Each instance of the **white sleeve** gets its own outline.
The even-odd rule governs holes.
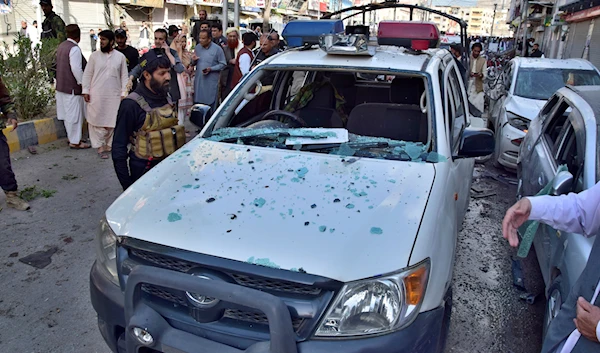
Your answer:
[[[595,235],[600,228],[600,182],[579,194],[572,193],[560,196],[546,196],[528,197],[532,207],[529,219],[543,222],[558,230],[582,234],[588,237]]]
[[[121,70],[120,68],[121,74],[122,95],[122,97],[126,97],[128,95],[127,84],[129,79],[127,67],[126,57],[122,54],[121,63]]]
[[[88,94],[90,93],[90,89],[91,83],[93,77],[94,71],[95,56],[92,53],[89,60],[83,75],[82,85],[83,91],[82,89],[82,94]]]
[[[77,45],[71,48],[69,55],[69,59],[71,70],[78,84],[81,85],[83,79],[82,58],[82,54],[80,49]]]
[[[242,54],[239,59],[239,65],[242,75],[244,75],[250,71],[251,60],[249,54]]]
[[[596,337],[599,342],[600,342],[600,322],[599,322],[596,327]]]

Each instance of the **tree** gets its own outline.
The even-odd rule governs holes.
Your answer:
[[[271,12],[272,2],[272,0],[264,0],[266,1],[265,6],[263,17],[263,21],[262,30],[263,33],[270,33],[270,28],[269,24]]]

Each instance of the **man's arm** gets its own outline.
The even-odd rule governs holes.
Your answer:
[[[577,194],[573,193],[556,197],[552,196],[541,196],[528,198],[531,204],[530,220],[536,220],[545,223],[558,230],[575,233],[580,233],[588,237],[595,235],[600,228],[600,218],[597,211],[600,206],[600,182],[589,189]]]
[[[129,76],[134,78],[135,79],[139,79],[141,75],[142,71],[142,67],[138,64],[129,72]]]
[[[185,68],[181,62],[181,61],[178,54],[175,50],[171,49],[170,48],[170,52],[173,57],[174,63],[172,61],[172,64],[173,68],[176,73],[181,73],[185,71]]]
[[[82,85],[82,94],[89,96],[86,100],[87,101],[89,102],[89,97],[91,83],[93,76],[94,72],[95,60],[95,56],[91,54],[88,64],[87,64],[83,74]]]
[[[54,28],[57,34],[57,37],[61,43],[66,40],[66,35],[65,24],[63,20],[59,16],[55,16],[53,22]]]
[[[112,158],[116,174],[124,190],[128,188],[132,183],[132,181],[127,162],[128,156],[128,145],[130,142],[130,136],[134,135],[135,123],[140,113],[139,105],[134,101],[130,99],[124,99],[121,103],[119,109],[114,134],[112,148]]]
[[[600,182],[593,186],[593,187],[578,194],[571,193],[567,195],[557,196],[540,196],[523,198],[509,209],[506,214],[503,221],[503,237],[508,240],[511,246],[516,247],[519,243],[517,229],[528,220],[533,220],[545,223],[558,230],[576,233],[580,233],[588,237],[594,235],[600,228],[600,217],[597,210],[600,206]]]
[[[120,70],[121,74],[121,85],[122,97],[126,97],[129,91],[127,87],[128,83],[128,75],[126,59],[124,55],[123,55],[121,59],[121,66]]]
[[[71,70],[77,82],[77,84],[82,85],[83,76],[82,61],[82,54],[80,49],[78,46],[74,46],[69,53],[69,59]]]
[[[242,75],[244,75],[250,71],[251,59],[249,54],[242,54],[239,59],[239,65]]]
[[[214,71],[220,71],[224,69],[227,65],[226,59],[224,54],[223,50],[217,50],[217,59],[218,63],[210,68],[211,72]]]

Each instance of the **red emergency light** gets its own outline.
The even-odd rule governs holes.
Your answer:
[[[436,25],[432,23],[424,22],[394,21],[383,21],[379,23],[378,34],[378,45],[388,45],[399,46],[416,50],[425,50],[429,48],[435,48],[439,47],[440,38],[439,31]]]

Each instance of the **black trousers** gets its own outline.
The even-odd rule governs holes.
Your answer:
[[[133,183],[143,176],[147,172],[152,168],[157,165],[159,161],[151,161],[143,160],[136,158],[130,158],[128,163],[129,165],[129,169],[131,177],[131,183]],[[126,185],[128,186],[124,186],[124,190],[128,188],[131,185]]]
[[[6,137],[0,129],[0,187],[5,191],[17,191],[17,184],[15,176],[11,166],[10,154],[9,148]]]

